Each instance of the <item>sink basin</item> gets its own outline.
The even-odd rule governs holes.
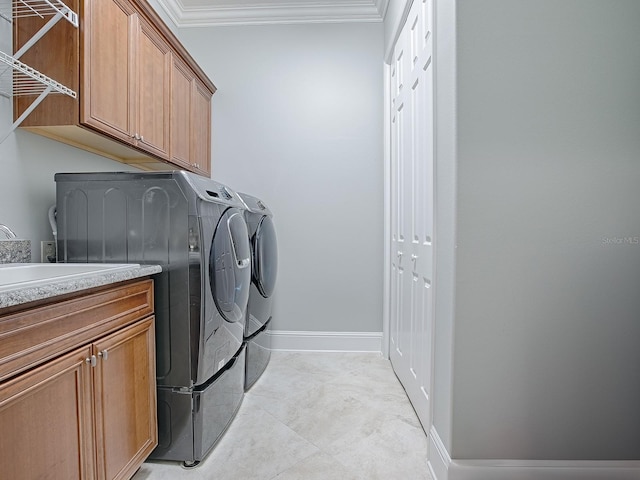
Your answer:
[[[81,263],[75,264],[71,263],[67,264],[62,263],[56,264],[30,264],[21,263],[17,264],[0,264],[0,292],[20,288],[28,288],[54,282],[79,279],[93,275],[137,268],[139,264],[107,264]]]

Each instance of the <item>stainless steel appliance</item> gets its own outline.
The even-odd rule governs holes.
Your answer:
[[[245,328],[246,360],[245,390],[249,389],[266,369],[271,355],[271,337],[270,333],[272,317],[273,301],[277,277],[278,257],[277,240],[272,211],[259,199],[241,192],[237,193],[246,206],[245,216],[249,233],[252,256],[252,276]]]
[[[162,273],[155,277],[155,292],[159,444],[150,458],[181,461],[188,466],[194,466],[205,457],[229,425],[241,403],[244,392],[245,355],[243,337],[251,277],[251,255],[243,204],[235,192],[223,185],[206,178],[180,171],[163,172],[61,173],[55,175],[57,194],[58,257],[61,262],[127,262],[162,265]]]

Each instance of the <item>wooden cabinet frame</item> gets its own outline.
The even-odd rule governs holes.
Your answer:
[[[158,440],[156,413],[155,352],[152,282],[148,279],[117,286],[103,287],[85,296],[57,301],[4,314],[0,311],[0,456],[0,473],[12,479],[50,478],[115,480],[130,478],[155,447]]]

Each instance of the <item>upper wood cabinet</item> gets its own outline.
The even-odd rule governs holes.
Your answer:
[[[192,85],[194,76],[184,63],[179,58],[175,57],[172,60],[171,81],[171,108],[170,112],[171,124],[171,161],[176,164],[187,168],[193,163],[192,156],[192,143],[190,137],[191,133],[192,105]]]
[[[171,50],[168,44],[133,8],[129,2],[115,0],[88,2],[84,15],[84,27],[87,31],[83,62],[84,70],[81,91],[89,99],[82,104],[80,122],[164,159],[169,159],[169,109]]]
[[[199,173],[205,174],[210,171],[211,117],[211,97],[206,87],[180,59],[173,57],[171,80],[171,161]]]
[[[22,123],[23,128],[146,170],[165,170],[177,167],[210,176],[211,98],[216,88],[145,0],[73,0],[66,3],[79,13],[80,29],[61,23],[56,24],[47,35],[23,57],[25,62],[45,73],[51,71],[52,78],[77,88],[78,100],[50,94]],[[35,17],[14,21],[14,49],[20,48],[43,23]],[[14,118],[18,117],[34,99],[27,97],[14,98]]]
[[[209,172],[211,168],[210,160],[211,156],[211,98],[205,85],[196,77],[193,84],[193,97],[192,95],[193,108],[192,119],[193,123],[191,128],[193,151],[192,157],[195,163],[195,168],[197,173]]]
[[[83,18],[86,32],[84,46],[82,96],[85,100],[80,103],[82,107],[80,121],[125,142],[131,142],[134,118],[133,111],[134,61],[130,56],[134,42],[134,24],[137,16],[132,6],[127,3],[109,0],[87,3]]]

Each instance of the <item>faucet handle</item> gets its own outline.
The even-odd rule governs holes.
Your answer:
[[[10,228],[3,224],[0,224],[0,232],[4,233],[7,239],[13,239],[17,238],[17,236]]]

